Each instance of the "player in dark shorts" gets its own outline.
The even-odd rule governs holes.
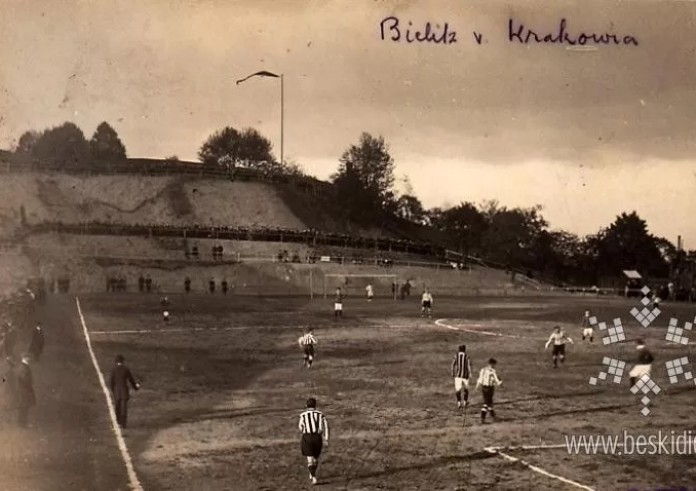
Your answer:
[[[304,355],[303,364],[306,368],[311,368],[315,355],[314,347],[317,342],[312,329],[309,329],[306,334],[299,338],[298,343],[302,347]]]
[[[562,364],[565,359],[565,342],[573,343],[572,339],[567,336],[563,331],[560,326],[556,326],[549,338],[545,346],[545,350],[551,345],[553,345],[552,354],[553,366],[557,369],[559,360]]]
[[[309,398],[306,403],[307,409],[300,415],[299,422],[299,429],[302,433],[301,444],[301,450],[302,454],[307,460],[307,464],[310,480],[313,484],[317,484],[317,480],[316,475],[321,454],[324,447],[329,441],[329,430],[328,423],[324,415],[316,409],[317,401],[313,398]]]

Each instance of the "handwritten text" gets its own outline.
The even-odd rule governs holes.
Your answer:
[[[457,33],[445,22],[443,26],[426,22],[422,30],[414,29],[411,21],[408,22],[408,28],[402,25],[397,17],[391,16],[382,20],[380,24],[380,32],[382,40],[390,40],[394,42],[399,42],[404,41],[408,43],[428,43],[448,45],[457,43]]]
[[[524,44],[535,43],[565,44],[570,45],[596,45],[600,44],[605,45],[609,44],[638,46],[638,40],[634,37],[630,35],[618,35],[611,33],[588,33],[570,34],[567,30],[567,23],[566,19],[560,19],[559,28],[557,32],[551,33],[540,34],[526,27],[522,24],[517,25],[513,19],[509,19],[508,30],[508,38],[511,43],[517,41]]]

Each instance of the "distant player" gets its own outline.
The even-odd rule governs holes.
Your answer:
[[[481,410],[481,422],[485,423],[486,417],[489,413],[494,421],[495,420],[494,397],[495,387],[496,387],[502,384],[502,380],[499,379],[495,369],[497,362],[494,358],[490,358],[487,366],[481,369],[477,382],[476,391],[481,386],[483,398],[483,406]]]
[[[425,317],[427,315],[430,319],[432,316],[433,297],[426,288],[423,292],[421,299],[421,317]]]
[[[651,310],[658,309],[662,300],[658,294],[656,292],[654,295],[653,293],[652,299]]]
[[[553,352],[552,350],[553,364],[554,368],[558,368],[558,361],[564,364],[565,356],[565,342],[573,343],[572,339],[567,336],[561,328],[560,326],[556,326],[549,338],[545,346],[545,350],[553,343]]]
[[[170,316],[168,308],[170,304],[169,300],[167,296],[165,296],[160,299],[161,306],[163,310],[162,315],[164,324],[169,322],[169,316]]]
[[[313,334],[313,330],[309,329],[305,334],[298,339],[298,343],[302,348],[304,353],[304,357],[303,366],[307,368],[311,368],[315,354],[315,350],[314,348],[317,343],[315,336]]]
[[[469,396],[469,380],[471,373],[471,365],[469,357],[466,351],[466,345],[460,345],[452,363],[452,375],[454,378],[455,392],[458,408],[467,407],[469,404],[468,400]]]
[[[299,429],[302,434],[301,447],[302,455],[306,457],[310,480],[313,484],[317,485],[317,471],[320,457],[323,447],[327,446],[329,442],[329,428],[328,423],[325,417],[320,411],[316,410],[317,401],[313,398],[309,398],[306,404],[307,410],[301,413],[299,420]]]
[[[366,289],[367,301],[370,302],[372,301],[374,294],[374,292],[372,284],[368,284],[366,287]]]
[[[340,287],[336,289],[335,295],[334,308],[334,313],[336,318],[343,316],[343,294]]]
[[[592,343],[594,339],[593,332],[593,327],[590,322],[591,314],[590,310],[586,310],[583,317],[582,322],[582,341],[585,341],[586,337]]]
[[[638,352],[637,357],[637,362],[629,373],[631,387],[644,375],[650,375],[651,371],[651,366],[654,360],[652,353],[647,349],[643,340],[639,338],[636,342],[636,348]]]

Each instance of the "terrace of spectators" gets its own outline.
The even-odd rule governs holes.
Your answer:
[[[223,261],[274,261],[287,250],[286,261],[312,263],[322,260],[345,265],[394,265],[452,269],[452,263],[475,262],[479,268],[490,266],[478,259],[448,256],[444,249],[394,227],[372,230],[353,228],[349,231],[336,231],[340,225],[315,230],[304,222],[311,223],[311,214],[328,213],[319,205],[310,206],[316,196],[327,193],[331,185],[309,177],[267,176],[245,169],[237,169],[233,175],[218,167],[205,166],[199,163],[130,159],[126,162],[65,167],[53,162],[24,161],[4,155],[0,169],[6,173],[0,183],[0,190],[6,198],[0,204],[0,225],[6,243],[21,240],[36,262],[55,248],[66,261],[71,255],[77,260],[91,257],[131,264],[138,258],[142,261],[176,261],[193,259],[193,247],[199,248],[198,258],[205,262],[213,244],[224,245]],[[303,221],[294,213],[277,186],[291,181],[299,199],[308,201]],[[316,222],[333,224],[330,217]],[[502,269],[503,265],[489,265]]]

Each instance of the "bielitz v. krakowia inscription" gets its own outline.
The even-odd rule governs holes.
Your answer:
[[[573,29],[566,18],[560,19],[557,29],[551,32],[533,28],[526,24],[511,18],[508,20],[507,41],[511,43],[531,45],[536,44],[551,44],[571,46],[602,45],[629,46],[639,46],[638,38],[633,35],[614,32],[587,32]],[[414,25],[413,21],[401,21],[398,17],[390,16],[383,19],[380,23],[380,36],[382,41],[402,42],[407,43],[425,43],[445,45],[457,44],[460,39],[454,27],[448,22],[439,23],[427,22],[420,27]],[[472,31],[474,41],[481,46],[485,39],[482,33]]]

